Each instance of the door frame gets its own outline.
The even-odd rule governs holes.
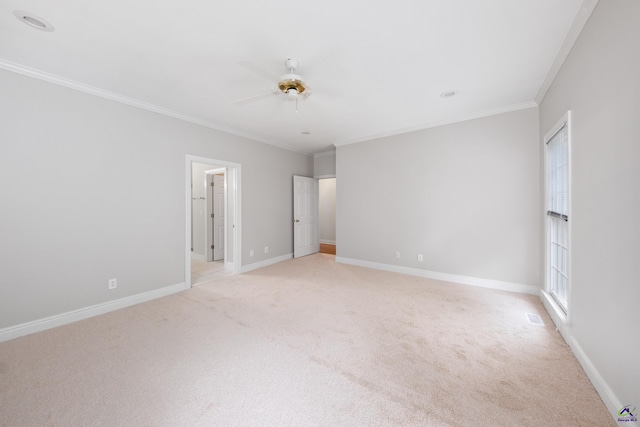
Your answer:
[[[185,283],[188,287],[192,287],[191,276],[191,238],[192,216],[192,190],[191,186],[192,178],[192,163],[210,164],[212,168],[226,168],[225,180],[228,174],[232,179],[226,182],[231,182],[225,193],[231,193],[233,201],[233,216],[225,215],[228,219],[228,225],[232,227],[232,233],[225,232],[225,236],[231,234],[233,242],[232,262],[228,263],[225,255],[225,266],[228,266],[234,275],[240,274],[242,262],[242,205],[241,164],[227,161],[192,155],[185,155],[185,274]],[[224,209],[228,209],[231,207],[228,202]]]
[[[337,178],[335,172],[334,174],[314,175],[313,177],[319,180],[325,179],[329,179],[333,178],[336,179],[336,239],[334,243],[335,246],[338,247],[337,221],[338,217],[337,216]],[[318,233],[320,233],[320,217],[318,220]],[[321,201],[319,199],[318,206],[318,210],[320,210],[320,205]]]

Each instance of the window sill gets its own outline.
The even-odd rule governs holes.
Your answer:
[[[569,333],[570,323],[567,315],[550,294],[543,290],[542,289],[540,297],[545,308],[551,318],[557,329],[562,335],[568,344],[570,335]]]

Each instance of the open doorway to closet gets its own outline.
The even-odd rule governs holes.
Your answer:
[[[222,276],[239,273],[241,255],[240,169],[240,165],[224,161],[193,156],[187,156],[187,213],[186,220],[187,224],[186,271],[186,281],[193,286]]]
[[[319,179],[319,232],[320,252],[336,255],[336,177],[324,178]]]

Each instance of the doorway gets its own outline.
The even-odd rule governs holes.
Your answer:
[[[319,232],[320,252],[323,253],[336,255],[336,178],[333,177],[319,179]]]
[[[294,221],[293,228],[294,240],[293,238],[294,248],[293,257],[296,258],[312,254],[319,251],[319,245],[318,232],[319,228],[318,221],[319,203],[318,180],[314,178],[293,175],[293,211]]]
[[[241,164],[215,159],[186,155],[186,209],[185,282],[191,286],[197,282],[201,282],[203,278],[210,279],[224,275],[241,273]],[[218,211],[218,218],[223,220],[217,222],[217,230],[214,236],[214,224],[212,220],[214,213],[216,196],[218,200],[218,209],[222,208],[222,212]],[[210,184],[215,181],[222,187],[222,191],[215,192]],[[216,239],[218,247],[216,252]],[[219,259],[213,261],[214,257]]]

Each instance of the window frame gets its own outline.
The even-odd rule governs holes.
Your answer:
[[[572,137],[571,112],[569,109],[545,135],[543,139],[544,177],[543,205],[544,227],[544,250],[545,254],[544,263],[544,285],[543,294],[554,309],[558,316],[566,323],[570,322],[572,278],[572,247],[571,243],[572,229],[572,199],[571,195],[572,157]],[[549,202],[549,153],[548,142],[566,125],[567,131],[567,165],[568,169],[567,184],[567,216],[559,219],[567,221],[567,272],[566,295],[566,306],[560,303],[551,291],[551,236],[552,218]]]

